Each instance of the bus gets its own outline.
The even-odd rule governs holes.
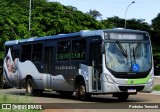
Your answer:
[[[85,100],[91,97],[91,95],[97,94],[111,94],[116,97],[120,100],[124,101],[128,99],[129,95],[134,95],[138,92],[152,92],[153,88],[154,69],[153,64],[152,48],[149,34],[145,31],[136,30],[128,29],[108,29],[104,30],[85,30],[74,33],[54,35],[55,36],[33,37],[27,39],[7,41],[5,43],[5,56],[3,66],[3,84],[18,88],[25,88],[27,94],[34,95],[38,93],[42,93],[44,91],[55,91],[61,94],[67,96],[72,95],[75,91],[75,97],[81,100]]]

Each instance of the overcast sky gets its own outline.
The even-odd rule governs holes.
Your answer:
[[[64,5],[68,6],[68,5],[76,7],[81,11],[85,13],[88,12],[89,12],[90,8],[92,10],[96,9],[98,11],[103,15],[103,19],[105,19],[109,17],[117,16],[121,18],[125,18],[125,13],[128,5],[133,1],[135,1],[135,3],[129,6],[129,7],[126,14],[126,19],[130,19],[132,18],[139,19],[143,19],[150,24],[152,19],[154,19],[160,11],[160,0],[48,0],[51,1],[55,1],[59,2]]]

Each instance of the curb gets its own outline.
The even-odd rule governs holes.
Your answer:
[[[151,94],[156,95],[160,95],[160,91],[155,91],[151,92]]]
[[[141,92],[137,93],[140,94],[145,94],[148,95],[146,94],[151,95],[160,95],[160,91],[153,91],[149,93]]]

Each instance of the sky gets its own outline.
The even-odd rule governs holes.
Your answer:
[[[85,13],[88,12],[89,12],[90,8],[92,10],[96,9],[95,10],[99,11],[102,15],[102,19],[105,19],[111,17],[117,16],[124,19],[125,17],[125,13],[128,6],[128,9],[126,15],[126,19],[133,19],[131,18],[138,19],[145,19],[145,23],[146,22],[150,24],[151,24],[151,20],[157,17],[158,13],[160,13],[160,0],[47,0],[51,2],[55,1],[53,2],[59,2],[64,5],[67,6],[73,6],[77,8],[79,10]],[[129,4],[133,1],[135,1],[135,3],[129,6]]]

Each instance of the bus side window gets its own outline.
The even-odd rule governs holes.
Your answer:
[[[10,48],[11,52],[11,55],[13,55],[13,47],[11,46],[7,47],[5,47],[5,56],[6,56]]]
[[[72,43],[72,48],[71,59],[74,60],[84,60],[85,59],[86,49],[86,40],[84,39],[82,40],[73,40]]]
[[[21,61],[31,60],[31,45],[23,45],[22,48]]]
[[[39,43],[40,44],[33,44],[33,50],[32,54],[33,52],[32,57],[32,61],[35,62],[41,62],[42,60],[42,50],[43,46],[42,48],[43,45]]]
[[[70,54],[71,48],[71,41],[59,41],[58,44],[57,58],[57,61],[70,60],[71,56],[71,52]]]
[[[19,58],[19,49],[15,49],[17,50],[14,50],[14,53],[13,60],[15,60],[15,58]]]
[[[9,48],[10,47],[5,47],[5,57],[7,55]]]

